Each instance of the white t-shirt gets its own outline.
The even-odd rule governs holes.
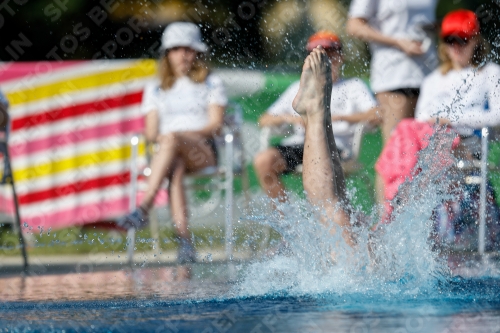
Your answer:
[[[435,22],[435,10],[438,0],[353,0],[350,7],[349,16],[353,18],[362,18],[367,19],[370,26],[385,35],[395,38],[401,38],[420,41],[428,45],[427,52],[422,56],[409,57],[399,49],[376,43],[369,43],[372,54],[371,65],[371,88],[376,93],[405,88],[419,88],[424,77],[437,67],[438,60],[433,41],[422,28]]]
[[[159,115],[159,134],[166,134],[172,132],[200,130],[207,125],[209,121],[208,112],[208,106],[214,104],[223,106],[227,106],[227,99],[223,84],[220,78],[213,74],[209,74],[204,83],[196,83],[187,77],[178,78],[171,88],[167,90],[161,89],[159,80],[150,83],[145,87],[142,101],[141,110],[144,115],[156,109]]]
[[[480,69],[470,67],[459,70],[452,70],[444,75],[437,69],[424,80],[421,87],[421,92],[417,104],[415,118],[421,121],[426,121],[436,117],[448,119],[459,134],[470,135],[474,129],[478,129],[487,126],[500,125],[500,66],[493,63],[488,63]]]
[[[331,105],[331,111],[332,115],[349,115],[364,112],[376,106],[376,101],[366,85],[360,79],[352,78],[353,79],[342,80],[335,83],[332,88]],[[289,86],[279,99],[272,104],[266,113],[273,115],[297,115],[292,106],[292,103],[299,89],[300,81],[297,81]],[[332,128],[338,148],[344,150],[350,150],[352,143],[352,139],[354,135],[355,125],[349,123],[344,121],[332,122]],[[294,130],[292,135],[282,140],[281,144],[286,146],[293,145],[304,145],[305,128],[299,125],[294,125]]]

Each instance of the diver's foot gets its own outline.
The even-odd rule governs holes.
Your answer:
[[[132,212],[121,218],[116,222],[118,226],[128,230],[133,228],[135,229],[139,229],[149,224],[149,218],[148,214],[145,210],[139,207]]]
[[[309,118],[314,118],[323,121],[330,105],[330,99],[332,86],[332,82],[330,65],[330,61],[325,51],[321,47],[317,47],[307,57],[303,66],[300,82],[300,88],[292,104],[295,111],[303,118],[306,123]]]

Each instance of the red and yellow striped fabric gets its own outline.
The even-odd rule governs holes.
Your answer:
[[[139,108],[143,87],[156,74],[156,63],[152,60],[113,60],[103,61],[9,63],[0,65],[0,88],[10,102],[11,133],[9,142],[14,178],[19,197],[21,220],[32,228],[42,227],[46,230],[113,219],[127,212],[129,203],[130,159],[131,155],[130,140],[133,133],[142,132],[143,122]],[[12,215],[12,198],[8,187],[3,186],[0,190],[0,210]],[[140,151],[145,149],[141,144]]]

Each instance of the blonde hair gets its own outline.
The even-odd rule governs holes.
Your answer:
[[[166,90],[171,88],[177,79],[174,74],[172,67],[168,59],[168,49],[159,61],[159,66],[158,70],[162,89]],[[210,71],[206,65],[204,59],[203,54],[199,53],[196,58],[191,69],[188,73],[188,77],[193,81],[197,83],[201,83],[204,82]]]
[[[470,60],[471,65],[474,67],[478,67],[486,62],[487,60],[490,49],[488,42],[480,35],[474,37],[477,41],[473,54]],[[446,50],[446,46],[442,40],[440,40],[438,48],[438,56],[440,60],[441,64],[439,68],[442,74],[447,74],[453,67],[452,62]]]

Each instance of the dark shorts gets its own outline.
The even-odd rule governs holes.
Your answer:
[[[420,89],[418,88],[402,88],[398,89],[392,90],[390,92],[403,94],[404,95],[407,97],[418,97],[420,93]]]
[[[302,145],[284,146],[278,145],[274,146],[279,152],[284,159],[286,163],[286,168],[284,174],[290,173],[295,171],[297,166],[303,163],[304,146]],[[339,156],[341,160],[344,160],[344,155],[342,150],[338,149]]]
[[[286,170],[284,171],[285,175],[287,173],[294,172],[298,165],[302,164],[303,160],[304,146],[302,145],[284,146],[278,145],[273,148],[276,148],[284,159],[286,163]]]

